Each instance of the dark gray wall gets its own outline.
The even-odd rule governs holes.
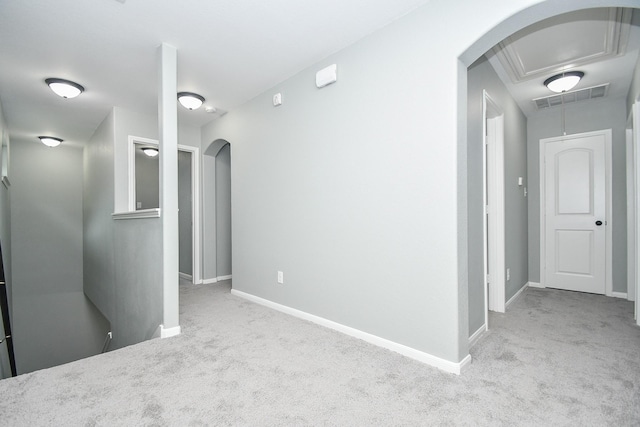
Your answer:
[[[13,307],[14,317],[13,332],[18,372],[24,373],[65,363],[99,353],[109,327],[108,322],[83,295],[83,222],[82,198],[83,178],[82,149],[64,145],[54,148],[47,147],[37,141],[21,140],[12,146],[12,233]]]
[[[612,155],[613,175],[612,180],[613,224],[613,291],[626,293],[627,287],[626,215],[626,99],[604,99],[593,101],[566,105],[566,134],[571,134],[608,129],[612,129]],[[539,139],[561,136],[561,111],[558,107],[535,114],[529,118],[528,133],[529,228],[529,274],[531,282],[540,282],[540,184],[539,161]]]
[[[111,215],[114,210],[114,171],[113,167],[114,159],[114,112],[112,111],[103,121],[85,147],[84,152],[84,184],[83,211],[84,231],[83,235],[84,261],[84,292],[111,322],[115,318],[115,271],[114,250],[113,221]]]
[[[504,112],[505,208],[506,264],[511,271],[510,280],[506,282],[505,296],[507,301],[528,282],[529,273],[528,268],[527,201],[523,192],[523,188],[517,185],[517,178],[522,176],[526,187],[527,165],[527,120],[485,57],[483,57],[469,67],[467,92],[468,96],[467,158],[468,170],[467,182],[468,188],[468,220],[469,282],[469,331],[471,335],[484,324],[484,292],[483,189],[483,90],[485,90]]]
[[[121,220],[114,221],[115,265],[115,317],[112,322],[113,338],[112,348],[117,348],[141,342],[152,338],[158,327],[163,321],[162,305],[163,301],[162,286],[162,270],[159,263],[162,253],[162,231],[160,218]]]
[[[178,195],[179,217],[179,272],[189,275],[192,275],[193,250],[192,245],[193,232],[192,221],[192,177],[191,158],[192,154],[188,152],[178,151]]]
[[[217,277],[222,277],[232,275],[232,264],[231,253],[232,249],[231,242],[231,172],[230,145],[226,144],[219,152],[215,159],[216,195],[215,193],[216,207],[216,271]]]

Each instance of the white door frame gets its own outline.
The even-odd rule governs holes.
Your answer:
[[[504,115],[502,110],[484,89],[483,94],[483,191],[484,215],[489,218],[483,217],[484,253],[485,311],[485,324],[488,329],[488,310],[504,313],[506,302],[505,278],[506,264],[505,207],[504,152]],[[489,201],[488,194],[489,193],[493,196]],[[489,220],[490,226],[486,226]]]
[[[179,145],[177,150],[191,153],[192,213],[192,282],[199,285],[202,281],[201,276],[200,213],[200,163],[199,148],[185,145]],[[135,202],[136,198],[135,187],[135,143],[139,144],[159,146],[158,140],[134,136],[130,135],[128,139],[128,207],[129,211],[136,211]]]
[[[639,269],[640,263],[640,250],[639,246],[640,240],[640,209],[640,100],[636,100],[633,106],[632,111],[633,144],[634,154],[633,161],[635,176],[635,191],[634,195],[635,213],[635,255],[634,259],[635,279],[635,289],[636,293],[635,302],[635,313],[636,324],[640,327],[640,273]]]
[[[605,268],[605,296],[612,296],[612,230],[613,226],[612,215],[612,135],[611,129],[581,133],[557,137],[541,139],[539,143],[540,206],[540,287],[545,288],[546,252],[545,246],[546,242],[545,199],[546,195],[545,186],[545,156],[547,143],[557,142],[565,140],[600,135],[605,135],[605,189],[606,193],[605,198],[606,202],[605,231],[605,251],[606,255]]]
[[[635,179],[635,160],[633,136],[633,128],[626,129],[626,146],[627,200],[627,300],[636,301],[636,225],[635,196],[636,192]]]

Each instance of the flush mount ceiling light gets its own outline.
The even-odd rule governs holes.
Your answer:
[[[81,94],[84,90],[84,87],[74,82],[67,80],[56,78],[48,78],[44,81],[51,89],[55,93],[61,97],[66,98],[74,98]]]
[[[181,92],[177,94],[178,100],[182,106],[190,110],[194,110],[199,108],[204,102],[205,98],[200,95],[194,93],[188,92]]]
[[[145,147],[141,149],[145,155],[149,156],[150,157],[155,157],[158,155],[159,151],[157,148],[153,147]]]
[[[567,72],[556,75],[553,76],[544,81],[544,85],[548,87],[552,91],[558,93],[566,92],[576,86],[581,79],[584,75],[584,72],[576,71]]]
[[[44,144],[49,147],[55,147],[59,145],[63,142],[63,140],[59,138],[48,136],[39,136],[40,141]]]

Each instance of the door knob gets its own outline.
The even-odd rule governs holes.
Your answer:
[[[600,226],[602,225],[602,221],[599,220],[595,222],[595,225]]]

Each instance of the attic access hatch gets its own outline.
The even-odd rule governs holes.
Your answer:
[[[564,104],[570,104],[586,100],[603,98],[607,95],[609,87],[609,83],[591,87],[573,91],[571,91],[544,97],[536,98],[532,100],[538,111]]]

